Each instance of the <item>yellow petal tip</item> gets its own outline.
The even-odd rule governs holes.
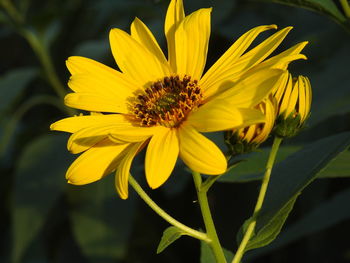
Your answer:
[[[162,185],[163,185],[164,181],[163,183],[161,183],[154,181],[148,181],[148,184],[151,189],[154,190],[158,188]]]
[[[51,132],[53,130],[55,130],[55,125],[56,127],[55,123],[52,123],[49,128],[50,128]]]

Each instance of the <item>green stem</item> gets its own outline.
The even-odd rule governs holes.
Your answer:
[[[18,11],[10,0],[0,0],[0,4],[1,4],[8,14],[17,24],[21,24],[24,22],[24,18],[20,12],[18,12]]]
[[[168,214],[153,201],[142,188],[137,182],[130,174],[129,177],[129,182],[132,187],[151,209],[152,209],[160,216],[166,221],[172,225],[182,230],[188,234],[188,235],[208,243],[212,241],[211,240],[208,236],[207,234],[201,232],[191,228],[183,224],[172,217]]]
[[[14,22],[15,28],[18,32],[21,35],[25,38],[38,58],[41,64],[48,81],[58,96],[63,100],[67,92],[62,84],[59,79],[53,65],[51,57],[47,48],[42,39],[36,34],[31,30],[24,26],[24,18],[20,12],[16,8],[10,0],[0,0],[0,3]],[[71,108],[66,107],[65,111],[70,115],[77,114],[77,111]]]
[[[349,4],[347,0],[340,0],[341,5],[345,14],[347,18],[350,18],[350,8]]]
[[[26,40],[27,40],[34,52],[37,56],[44,70],[49,82],[60,98],[63,99],[67,93],[64,87],[59,80],[53,65],[51,58],[47,49],[43,42],[44,41],[41,41],[39,37],[31,31],[27,30],[23,30],[22,34]]]
[[[39,59],[49,83],[50,83],[56,93],[61,99],[63,101],[66,94],[67,93],[64,87],[60,81],[54,68],[51,57],[50,58],[49,52],[44,44],[37,35],[32,32],[28,30],[23,31],[23,35],[26,39]],[[71,108],[66,107],[66,111],[69,115],[73,115],[77,114],[77,111]]]
[[[256,219],[257,215],[261,208],[263,204],[270,178],[271,173],[279,147],[283,139],[279,137],[275,137],[266,167],[264,176],[261,187],[255,207],[252,219],[246,230],[242,240],[234,257],[232,263],[239,263],[244,255],[245,249],[254,231],[256,224]]]
[[[217,263],[226,263],[226,259],[218,237],[216,231],[211,214],[207,196],[207,190],[210,188],[203,188],[202,179],[201,175],[197,172],[192,171],[192,173],[197,193],[198,199],[200,206],[205,226],[208,237],[212,240],[208,244],[211,248],[216,259]]]

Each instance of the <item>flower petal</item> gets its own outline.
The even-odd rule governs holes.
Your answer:
[[[118,158],[128,145],[129,144],[117,144],[113,143],[108,140],[104,140],[88,150],[77,158],[72,164],[69,168],[66,174],[66,178],[69,183],[76,185],[82,185],[91,183],[99,180],[113,171],[116,167],[120,158]]]
[[[183,4],[183,0],[171,0],[166,15],[164,29],[167,41],[168,53],[168,60],[173,71],[174,72],[176,72],[176,67],[175,36],[175,32],[178,26],[185,16]]]
[[[139,151],[143,144],[143,142],[139,143],[136,143],[132,144],[125,150],[125,154],[118,165],[115,176],[115,184],[117,192],[122,199],[127,199],[128,197],[128,181],[131,164],[135,156]]]
[[[203,72],[205,66],[208,48],[208,44],[210,35],[210,18],[211,8],[197,10],[183,19],[176,30],[175,37],[176,73],[190,76],[194,79],[199,80]]]
[[[307,116],[306,107],[307,107],[306,98],[306,86],[304,80],[305,79],[301,76],[298,76],[297,84],[298,86],[298,94],[297,111],[300,115],[300,122],[303,123]]]
[[[73,90],[80,95],[73,95],[76,97],[80,97],[84,94],[94,94],[94,96],[97,96],[106,100],[106,102],[113,101],[113,105],[118,105],[119,109],[118,113],[119,112],[124,113],[129,113],[127,101],[130,97],[134,96],[133,91],[122,86],[116,82],[112,79],[106,78],[102,81],[96,78],[91,75],[85,74],[75,74],[69,79],[68,86]]]
[[[214,143],[198,132],[192,127],[188,125],[184,125],[178,130],[180,145],[180,156],[187,166],[192,170],[201,173],[211,175],[216,175],[221,174],[225,172],[227,168],[227,162],[225,157],[221,151]]]
[[[65,96],[64,101],[65,104],[70,107],[88,111],[104,112],[117,113],[128,113],[128,106],[126,101],[122,103],[118,103],[114,98],[107,95],[102,95],[94,93],[70,93]]]
[[[284,87],[282,85],[281,87],[283,91],[279,108],[279,114],[286,114],[285,117],[288,117],[289,113],[287,113],[287,109],[290,101],[291,93],[292,95],[293,85],[292,76],[289,72],[288,74],[288,78],[287,82]]]
[[[214,100],[199,108],[198,110],[190,114],[187,120],[188,124],[194,127],[201,132],[210,132],[226,130],[246,126],[257,123],[264,122],[265,118],[263,114],[259,111],[254,109],[239,109],[227,104],[227,100]]]
[[[136,18],[135,18],[131,25],[131,36],[136,40],[142,45],[148,49],[151,53],[155,55],[162,64],[167,64],[167,61],[165,57],[163,52],[159,46],[155,38],[152,33],[148,28],[140,19]]]
[[[96,115],[76,116],[63,119],[51,124],[50,129],[52,130],[68,132],[73,133],[80,131],[79,130],[91,127],[98,127],[114,125],[117,126],[130,126],[132,125],[129,120],[126,119],[124,115],[120,114],[112,114],[104,115]]]
[[[279,83],[284,71],[276,69],[265,69],[257,72],[248,76],[235,84],[233,84],[232,88],[228,89],[211,100],[222,99],[226,100],[226,105],[231,105],[238,108],[247,108],[255,106],[263,100]]]
[[[109,92],[115,92],[115,89],[118,89],[118,93],[119,92],[123,92],[133,91],[139,88],[133,79],[129,78],[120,72],[109,67],[94,60],[83,57],[77,56],[70,56],[66,62],[67,67],[72,75],[87,75],[91,78],[105,85],[102,86]],[[100,92],[101,88],[98,86],[91,86],[86,87],[81,86],[77,87],[73,86],[71,88],[76,92]],[[109,88],[108,85],[112,85]],[[119,91],[120,89],[124,89],[121,91]],[[108,84],[105,83],[108,82]]]
[[[142,86],[151,81],[154,81],[165,76],[169,76],[170,72],[170,68],[167,62],[165,65],[164,62],[160,61],[156,55],[150,52],[151,51],[141,44],[124,31],[115,28],[110,31],[110,42],[113,55],[121,71],[125,73],[129,77],[133,79],[142,85]]]
[[[161,126],[145,127],[129,126],[125,126],[127,127],[117,127],[109,131],[109,139],[117,143],[134,142],[138,142],[147,140],[147,139],[161,130],[165,129],[167,129]]]
[[[114,126],[107,126],[97,127],[99,126],[91,127],[83,129],[71,135],[68,141],[67,145],[67,149],[74,154],[80,153],[90,148],[107,137],[109,132]]]
[[[310,112],[311,105],[312,99],[312,95],[311,84],[308,78],[303,76],[300,76],[303,82],[305,95],[305,101],[304,118],[300,121],[305,121],[305,120],[308,116]]]
[[[213,66],[208,70],[200,81],[202,87],[211,87],[212,85],[222,73],[224,71],[231,67],[247,49],[260,33],[270,29],[277,29],[277,25],[265,25],[263,26],[259,26],[252,29],[247,32],[241,36],[238,40],[234,42],[228,50],[217,60]]]
[[[160,186],[168,179],[171,174],[176,163],[177,158],[179,153],[179,143],[176,130],[174,129],[165,129],[155,134],[150,141],[147,149],[145,161],[145,166],[146,178],[149,185],[152,189],[158,188]]]
[[[280,53],[279,54],[268,59],[259,64],[252,69],[254,71],[260,70],[264,68],[273,68],[285,70],[287,69],[289,63],[295,60],[303,59],[305,60],[307,59],[305,55],[299,53],[303,50],[302,49],[309,43],[306,41],[299,43],[288,49]],[[251,73],[253,71],[248,71],[247,74]]]
[[[232,82],[238,81],[240,77],[253,67],[262,61],[272,53],[276,49],[292,28],[293,27],[288,27],[281,30],[274,34],[257,46],[248,52],[243,55],[234,63],[230,67],[224,68],[210,84],[201,85],[201,88],[205,91],[205,95],[207,98],[212,96],[215,94],[219,94],[230,86]]]
[[[293,27],[287,27],[277,32],[265,40],[260,44],[242,56],[239,61],[239,65],[237,65],[237,67],[242,68],[249,68],[259,63],[269,56],[280,44],[290,31]]]
[[[298,101],[299,93],[298,82],[292,82],[292,78],[291,77],[292,87],[292,92],[290,94],[289,101],[286,110],[286,117],[287,117],[296,110],[297,103]]]

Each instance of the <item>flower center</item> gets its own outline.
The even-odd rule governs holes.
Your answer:
[[[148,127],[157,125],[161,125],[170,128],[179,126],[185,119],[189,112],[201,105],[203,96],[197,80],[191,80],[191,77],[187,76],[181,78],[178,76],[172,76],[153,83],[150,87],[146,88],[143,94],[138,95],[134,104],[133,103],[132,111],[136,119],[140,121],[140,125]]]

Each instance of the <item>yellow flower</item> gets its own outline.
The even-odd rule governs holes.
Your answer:
[[[168,59],[163,53],[151,32],[137,17],[131,25],[131,35],[119,29],[112,29],[110,33],[110,41],[112,52],[120,71],[115,70],[97,62],[83,57],[70,57],[66,63],[71,75],[68,85],[74,92],[67,95],[64,103],[70,107],[97,113],[91,115],[66,118],[51,125],[51,129],[72,133],[68,143],[68,149],[73,153],[82,153],[69,168],[66,175],[69,183],[80,185],[96,181],[114,171],[117,191],[122,199],[128,198],[128,179],[131,163],[136,154],[146,147],[145,168],[147,182],[151,188],[156,188],[163,184],[169,177],[179,156],[190,169],[202,173],[212,175],[223,173],[227,167],[225,156],[215,144],[200,133],[227,130],[265,121],[264,115],[253,107],[262,101],[272,90],[290,61],[306,57],[300,53],[307,42],[301,43],[269,59],[265,60],[279,45],[291,29],[290,27],[280,30],[249,51],[245,52],[253,41],[261,32],[271,29],[276,29],[275,25],[260,26],[252,29],[239,38],[207,72],[202,76],[206,61],[210,28],[210,18],[211,8],[200,9],[185,17],[182,0],[172,0],[168,8],[164,26],[168,50]]]
[[[267,139],[271,132],[274,126],[276,118],[276,102],[275,98],[271,95],[265,99],[255,107],[263,113],[265,117],[265,123],[259,123],[238,129],[231,130],[226,132],[225,137],[225,141],[230,150],[231,154],[234,155],[250,152],[254,150],[262,143]]]
[[[278,85],[274,95],[277,101],[278,105],[278,114],[275,132],[278,136],[283,137],[291,137],[295,135],[300,129],[308,117],[310,112],[311,107],[312,95],[311,85],[309,79],[303,76],[298,76],[297,78],[293,78],[291,74],[287,72],[285,72],[280,80],[280,84]]]

